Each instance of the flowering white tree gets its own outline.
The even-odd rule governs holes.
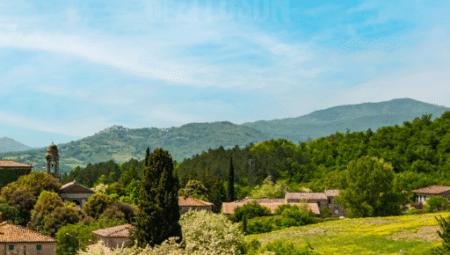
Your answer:
[[[183,242],[180,244],[176,242],[177,238],[175,237],[165,241],[160,245],[152,248],[148,246],[144,249],[134,246],[130,248],[119,248],[114,250],[110,255],[164,255],[168,254],[173,255],[206,255],[221,254],[225,255],[232,254],[240,254],[239,246],[243,244],[243,233],[239,229],[239,224],[234,224],[230,221],[222,214],[215,214],[202,209],[198,211],[190,211],[182,215],[180,220],[183,236]],[[106,255],[103,244],[99,243],[95,248],[90,249],[86,252],[80,252],[81,255]]]

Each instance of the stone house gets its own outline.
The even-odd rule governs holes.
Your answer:
[[[214,204],[209,202],[198,199],[188,196],[179,196],[178,198],[178,202],[180,213],[181,214],[186,213],[189,209],[196,210],[205,210],[212,211],[212,206],[213,208]]]
[[[419,189],[413,190],[414,196],[414,202],[421,204],[426,204],[426,201],[429,197],[434,196],[441,196],[445,198],[446,198],[450,197],[450,186],[444,186],[444,183],[442,183],[441,186],[430,186]]]
[[[292,192],[286,191],[284,198],[271,199],[269,198],[248,198],[228,203],[223,203],[223,212],[226,214],[230,214],[234,213],[234,209],[252,201],[257,201],[261,205],[267,207],[271,210],[271,213],[274,213],[277,207],[284,204],[298,205],[303,199],[307,204],[305,209],[309,210],[315,213],[317,217],[322,217],[320,210],[325,207],[329,209],[332,213],[331,217],[338,217],[342,216],[347,217],[347,210],[344,210],[342,206],[334,200],[335,196],[339,196],[339,190],[327,190],[326,188],[324,192]]]
[[[293,206],[296,205],[302,205],[298,203],[286,203],[284,198],[279,199],[277,198],[246,198],[237,201],[225,203],[223,203],[223,213],[226,214],[233,214],[235,209],[242,206],[247,203],[250,203],[256,200],[259,205],[269,208],[271,214],[275,213],[278,206],[280,206],[284,204],[289,204]],[[320,216],[320,212],[319,208],[316,203],[307,203],[305,208],[303,209],[312,211],[316,216]]]
[[[25,163],[16,162],[12,160],[0,160],[0,176],[3,178],[0,178],[0,189],[10,183],[15,181],[21,176],[30,174],[31,171],[33,167],[33,165],[23,164]]]
[[[3,222],[0,226],[0,255],[56,255],[56,248],[57,240],[49,236],[41,234],[40,233],[24,227],[15,225],[11,223]]]
[[[108,254],[113,249],[124,246],[125,247],[129,247],[133,245],[133,242],[128,242],[130,228],[131,229],[135,227],[129,224],[126,224],[97,230],[91,232],[97,236],[97,240],[102,242],[105,247],[105,252]],[[94,248],[97,244],[86,246],[90,248]]]
[[[73,202],[82,209],[84,205],[89,198],[95,194],[96,193],[92,190],[79,184],[74,181],[65,184],[61,186],[60,190],[61,192],[60,196],[62,200],[66,203],[67,202]]]

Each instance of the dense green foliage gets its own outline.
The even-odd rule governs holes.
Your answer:
[[[230,157],[230,166],[228,174],[228,180],[227,197],[227,201],[229,201],[230,202],[235,200],[234,183],[234,168],[232,160],[232,157]]]
[[[83,207],[83,210],[86,215],[89,216],[93,217],[95,219],[99,219],[100,215],[104,212],[105,212],[107,208],[111,206],[114,202],[110,197],[104,194],[100,193],[96,193],[87,200]]]
[[[233,222],[241,222],[246,218],[247,220],[256,217],[261,216],[265,216],[270,215],[270,210],[266,207],[260,205],[255,201],[250,202],[252,203],[247,203],[245,204],[241,207],[237,207],[234,211],[234,213],[229,216],[229,219]]]
[[[256,217],[249,219],[246,223],[242,225],[243,229],[246,234],[255,234],[264,233],[291,227],[292,226],[301,226],[309,224],[316,223],[317,219],[315,215],[310,211],[305,211],[302,207],[286,205],[276,215],[270,216],[264,216]]]
[[[63,207],[64,205],[63,201],[61,199],[58,195],[57,193],[51,192],[44,190],[43,190],[39,196],[37,201],[32,211],[31,212],[31,222],[33,227],[41,226],[45,225],[45,220],[44,222],[45,217],[49,216],[57,207]]]
[[[19,214],[19,210],[17,208],[10,206],[7,202],[7,201],[0,200],[0,213],[2,216],[2,220],[5,221],[12,221],[12,223]],[[0,222],[2,222],[1,220]]]
[[[448,199],[441,196],[432,196],[428,198],[427,198],[425,206],[424,204],[424,209],[428,212],[432,212],[436,210],[446,210],[450,208],[449,205]]]
[[[179,182],[173,173],[173,163],[172,158],[169,153],[161,148],[157,148],[150,154],[147,147],[144,172],[139,198],[138,213],[136,223],[136,231],[135,233],[137,241],[139,247],[143,248],[149,245],[153,247],[160,244],[170,237],[182,237],[181,228],[178,222],[180,218],[180,213],[178,205],[178,198]]]
[[[245,123],[242,125],[252,127],[269,135],[274,138],[283,138],[295,142],[329,136],[337,131],[344,132],[348,129],[355,131],[364,131],[369,128],[376,130],[384,126],[390,126],[401,125],[405,121],[412,121],[415,117],[430,113],[437,117],[450,110],[449,108],[429,104],[406,98],[402,99],[396,99],[385,102],[375,103],[365,103],[354,105],[344,105],[316,111],[309,114],[294,118],[279,119],[266,121],[259,121],[251,123]]]
[[[394,176],[394,172],[391,165],[374,157],[364,156],[355,161],[351,161],[347,169],[344,174],[345,182],[344,189],[341,190],[339,195],[336,199],[348,212],[348,217],[366,217],[377,216],[400,215],[401,211],[400,205],[405,205],[407,201],[402,198],[403,194],[398,192],[393,191],[392,183]]]

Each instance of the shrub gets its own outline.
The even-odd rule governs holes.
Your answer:
[[[426,204],[424,205],[424,209],[428,212],[432,212],[435,210],[445,210],[449,208],[449,204],[446,198],[445,198],[441,196],[431,196],[426,200]]]
[[[313,249],[308,241],[306,247],[296,247],[293,242],[282,240],[284,239],[278,239],[268,243],[258,250],[258,254],[269,252],[272,254],[279,255],[308,255],[313,254]]]
[[[229,219],[233,222],[241,222],[245,216],[248,220],[254,218],[254,217],[270,215],[270,210],[266,207],[260,205],[255,201],[250,202],[252,203],[247,203],[242,206],[235,209],[233,214],[229,216]]]
[[[324,207],[320,209],[321,213],[324,218],[326,218],[332,215],[332,212],[326,207]]]

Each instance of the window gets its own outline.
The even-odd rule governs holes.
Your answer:
[[[8,247],[8,251],[14,251],[15,248],[14,245],[9,245]]]
[[[36,245],[36,250],[38,251],[42,251],[42,245]]]

